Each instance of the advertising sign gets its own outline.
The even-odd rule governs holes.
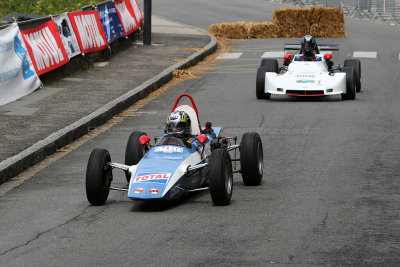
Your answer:
[[[31,58],[37,74],[40,75],[55,69],[69,62],[69,58],[62,42],[55,23],[53,20],[51,20],[39,26],[29,30],[21,31],[22,35]]]
[[[26,47],[23,41],[23,39],[17,24],[14,23],[4,29],[0,30],[0,62],[3,62],[0,65],[0,105],[4,105],[30,93],[40,86],[40,80],[36,73]]]
[[[67,13],[73,28],[79,44],[82,53],[88,53],[103,50],[108,47],[108,43],[100,21],[99,16],[96,10],[90,11],[82,11]]]

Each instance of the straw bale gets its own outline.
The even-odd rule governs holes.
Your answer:
[[[299,38],[305,35],[310,34],[310,26],[306,25],[290,25],[292,26],[287,25],[286,27],[280,27],[280,38],[295,38],[299,37]]]
[[[344,24],[344,16],[342,11],[341,8],[333,8],[317,7],[316,7],[311,8],[310,16],[312,25],[313,24],[326,24],[337,25]]]
[[[247,39],[247,24],[244,22],[239,22],[235,23],[228,23],[214,24],[210,25],[209,30],[210,33],[217,37],[219,37],[231,39]]]
[[[295,25],[308,25],[308,27],[311,23],[310,19],[311,9],[309,8],[284,8],[282,9],[276,9],[273,14],[273,21],[276,25],[280,26]]]
[[[344,24],[337,25],[327,24],[313,24],[310,29],[310,34],[316,37],[323,38],[343,38],[346,36]]]
[[[315,7],[311,8],[290,8],[276,9],[273,14],[273,22],[265,22],[257,23],[253,22],[247,23],[243,22],[215,24],[210,25],[209,32],[219,38],[236,39],[259,38],[298,38],[308,34],[318,37],[335,38],[345,37],[344,17],[340,8],[334,8]]]
[[[247,24],[248,28],[248,38],[278,38],[280,33],[279,28],[275,23],[271,22],[263,22],[259,23],[251,22]]]

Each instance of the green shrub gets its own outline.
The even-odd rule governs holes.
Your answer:
[[[53,15],[58,14],[69,11],[78,11],[84,6],[101,2],[105,0],[0,0],[0,17],[3,17],[13,12],[19,12],[31,14],[42,15]]]

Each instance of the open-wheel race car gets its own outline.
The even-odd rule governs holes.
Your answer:
[[[173,200],[178,199],[190,192],[206,190],[210,190],[212,200],[215,205],[227,205],[231,202],[233,182],[233,173],[241,172],[244,185],[260,185],[263,175],[263,151],[261,139],[258,133],[250,132],[244,134],[239,145],[236,137],[225,137],[220,135],[222,128],[212,127],[211,123],[207,122],[204,129],[201,128],[197,108],[192,97],[186,94],[182,94],[177,99],[170,115],[167,120],[167,126],[162,136],[155,139],[155,145],[150,144],[151,139],[143,132],[134,131],[130,136],[125,150],[125,164],[113,163],[109,153],[106,149],[94,149],[89,158],[86,174],[86,192],[88,201],[93,205],[102,205],[106,202],[110,190],[118,190],[127,191],[128,197],[134,200]],[[112,171],[115,168],[124,171],[129,185],[128,189],[111,187],[113,176]],[[189,98],[191,103],[178,105],[183,96]],[[240,169],[236,168],[236,162],[240,162]],[[231,159],[230,152],[236,156]],[[238,153],[241,158],[235,158]]]
[[[320,53],[320,51],[335,51],[339,50],[339,45],[316,45],[315,52],[311,60],[304,60],[304,54],[300,44],[285,44],[285,50],[297,50],[301,52],[295,55],[287,54],[284,57],[283,66],[279,67],[277,59],[271,58],[266,58],[262,59],[261,64],[257,71],[256,90],[256,95],[258,99],[269,99],[272,94],[280,95],[303,96],[318,96],[341,95],[343,100],[354,100],[356,97],[356,92],[360,92],[361,88],[361,64],[359,59],[345,59],[343,67],[333,64],[331,53]]]

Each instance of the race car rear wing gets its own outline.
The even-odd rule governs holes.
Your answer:
[[[322,45],[317,45],[317,50],[324,51],[339,51],[339,45],[333,44],[320,44]],[[284,49],[285,50],[301,50],[301,45],[299,44],[285,44]]]

